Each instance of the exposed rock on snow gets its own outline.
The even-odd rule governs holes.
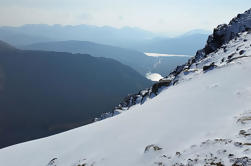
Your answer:
[[[145,153],[151,151],[151,150],[154,151],[161,151],[159,150],[163,149],[158,146],[153,144],[152,145],[148,145],[145,149],[144,153],[145,151]]]
[[[210,65],[207,65],[203,66],[203,71],[206,71],[211,70],[216,67],[217,67],[214,63],[213,61]]]
[[[221,139],[219,138],[211,140],[211,139],[205,141],[200,144],[196,145],[192,145],[191,147],[187,149],[182,152],[177,152],[169,157],[162,157],[167,155],[160,154],[159,161],[153,163],[162,163],[162,166],[166,166],[170,165],[177,166],[199,166],[203,165],[208,166],[212,165],[221,166],[251,166],[251,143],[247,142],[251,140],[251,128],[250,128],[246,130],[240,130],[238,135],[237,135],[231,139]],[[250,112],[246,112],[246,113],[239,115],[235,124],[237,126],[236,131],[242,128],[251,127],[251,126],[241,122],[244,120],[251,123],[251,119],[249,119]],[[241,125],[237,125],[240,121]]]
[[[249,10],[231,21],[229,25],[223,25],[218,27],[210,38],[204,50],[199,51],[196,57],[191,59],[185,64],[176,68],[170,75],[160,81],[147,90],[142,90],[137,94],[129,96],[120,105],[113,114],[106,114],[110,116],[124,112],[122,114],[79,128],[53,136],[5,148],[0,150],[0,165],[9,166],[23,165],[28,166],[45,166],[48,162],[57,166],[157,166],[251,166],[251,79],[250,75],[251,67],[251,32],[249,31],[251,14]],[[56,155],[58,159],[53,160]],[[145,103],[141,105],[136,103]]]
[[[202,68],[203,72],[223,64],[229,63],[238,59],[248,57],[245,53],[250,46],[246,42],[250,40],[246,38],[249,33],[251,33],[251,8],[245,12],[232,19],[228,25],[225,24],[221,25],[214,29],[213,34],[208,37],[207,43],[204,48],[198,51],[195,56],[188,60],[186,64],[179,66],[172,72],[166,77],[162,79],[151,87],[149,89],[143,90],[136,94],[128,95],[116,108],[114,112],[116,114],[119,112],[116,110],[127,110],[132,106],[136,104],[143,104],[148,98],[152,98],[159,94],[163,88],[173,85],[175,85],[181,80],[179,79],[182,75],[186,75],[190,73],[198,73]],[[235,51],[230,47],[226,45],[232,39],[231,43],[234,43],[233,47],[235,48]],[[239,36],[245,31],[245,35],[241,37]],[[216,56],[221,57],[221,59],[213,58]],[[217,56],[220,54],[224,54],[224,56]],[[216,50],[219,54],[215,54]],[[202,63],[205,65],[201,67]]]
[[[57,166],[57,158],[53,158],[47,165],[48,166]]]

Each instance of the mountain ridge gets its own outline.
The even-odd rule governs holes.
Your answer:
[[[6,41],[15,46],[20,47],[36,43],[58,41],[76,40],[83,41],[87,41],[130,49],[136,50],[142,52],[155,52],[159,53],[180,54],[193,55],[197,49],[201,48],[207,36],[203,33],[191,33],[188,35],[182,35],[175,37],[167,37],[163,35],[157,34],[139,29],[138,28],[126,27],[119,29],[114,28],[110,27],[100,27],[84,25],[72,26],[52,25],[54,26],[39,24],[35,24],[33,25],[26,25],[19,27],[0,27],[0,40]],[[189,42],[192,38],[194,42]]]
[[[0,162],[8,166],[24,165],[31,166],[114,166],[126,166],[130,165],[145,166],[199,166],[203,165],[208,166],[212,165],[223,166],[249,166],[251,162],[251,151],[250,147],[251,133],[251,79],[250,75],[251,65],[251,33],[249,25],[251,16],[250,9],[239,19],[233,19],[238,21],[228,26],[218,26],[208,41],[205,48],[201,50],[185,64],[176,68],[173,72],[149,89],[129,101],[125,107],[121,106],[122,110],[118,110],[114,113],[122,113],[124,108],[129,110],[117,116],[53,136],[5,148],[0,150]],[[244,30],[231,31],[231,25],[242,27],[246,26]],[[148,100],[140,105],[141,100]],[[239,20],[247,20],[246,24]],[[232,37],[228,38],[229,31]]]
[[[180,66],[177,66],[177,68],[167,76],[154,85],[148,89],[140,91],[138,94],[129,95],[118,105],[117,109],[124,110],[128,109],[129,107],[134,105],[138,103],[143,103],[148,97],[151,98],[157,95],[158,95],[158,91],[162,89],[163,87],[167,87],[178,83],[178,75],[182,72],[188,71],[192,65],[207,57],[208,55],[209,54],[215,51],[221,47],[223,45],[236,37],[238,37],[240,32],[246,31],[250,31],[251,29],[251,9],[250,9],[241,14],[240,14],[236,17],[232,19],[228,25],[226,24],[219,25],[218,27],[214,29],[213,34],[208,37],[207,43],[203,49],[197,51],[195,56],[189,59],[188,62]],[[216,67],[213,64],[212,67]],[[141,101],[139,102],[136,101]]]
[[[13,50],[11,51],[16,50],[18,50],[16,48],[5,42],[0,40],[0,50]]]
[[[14,166],[18,164],[30,166],[84,166],[115,166],[119,165],[124,166],[132,165],[143,166],[154,166],[158,165],[163,166],[171,165],[184,166],[216,165],[225,166],[236,166],[237,165],[246,166],[250,165],[251,160],[250,156],[251,152],[249,148],[250,144],[251,110],[250,100],[251,98],[251,80],[249,76],[251,59],[251,33],[247,31],[240,34],[240,36],[226,44],[226,49],[222,48],[211,54],[205,59],[198,64],[198,71],[193,70],[196,65],[191,67],[188,74],[180,75],[180,83],[175,86],[165,89],[157,96],[141,105],[135,105],[122,114],[82,127],[53,136],[5,148],[0,150],[0,163],[4,163],[7,166]],[[213,60],[218,67],[216,68],[208,68],[203,71],[204,66],[211,63]],[[245,49],[245,53],[240,55],[241,50]],[[233,56],[229,56],[232,52],[236,52]]]
[[[183,63],[189,58],[185,57],[150,57],[145,55],[145,54],[138,51],[129,49],[127,48],[123,48],[112,46],[85,41],[80,41],[73,40],[69,41],[59,41],[55,42],[37,43],[20,48],[27,49],[36,50],[55,51],[62,52],[79,53],[90,54],[95,57],[104,57],[114,59],[122,63],[131,67],[144,76],[149,72],[159,73],[162,75],[167,73],[175,68],[176,65]]]
[[[86,54],[76,54],[42,51],[32,51],[13,49],[9,49],[9,44],[3,43],[8,48],[0,49],[0,112],[1,116],[0,125],[0,134],[4,136],[0,138],[0,146],[1,148],[22,142],[47,136],[61,132],[93,122],[94,118],[107,111],[114,108],[116,104],[123,96],[136,90],[151,84],[151,82],[129,67],[115,60],[101,57],[97,58]]]

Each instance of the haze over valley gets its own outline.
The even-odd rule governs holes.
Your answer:
[[[168,0],[146,1],[106,0],[102,1],[94,0],[42,0],[33,1],[27,0],[2,0],[0,6],[0,166],[130,166],[251,166],[251,81],[250,77],[251,65],[251,2],[247,0],[234,1],[198,0]]]

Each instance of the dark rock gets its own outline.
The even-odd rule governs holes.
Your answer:
[[[172,80],[163,80],[159,81],[159,82],[154,84],[152,87],[152,94],[153,92],[156,96],[157,95],[159,88],[163,87],[164,85],[166,87],[170,85],[171,81]]]
[[[225,58],[222,58],[221,61],[222,64],[225,60]]]
[[[245,53],[245,50],[242,50],[238,53],[241,55]]]
[[[228,156],[229,158],[233,158],[234,156],[234,154],[229,154]]]
[[[250,33],[251,26],[250,22],[251,20],[250,16],[251,10],[250,8],[249,10],[237,16],[236,18],[232,19],[228,25],[226,24],[220,25],[215,28],[213,32],[208,38],[207,42],[204,48],[200,50],[197,51],[195,56],[189,59],[187,63],[183,65],[179,66],[177,66],[173,72],[172,72],[167,76],[164,78],[172,78],[167,81],[160,81],[156,83],[150,88],[149,88],[147,93],[145,95],[139,94],[130,95],[123,100],[119,105],[117,108],[123,109],[123,107],[129,108],[131,106],[135,104],[137,104],[137,100],[140,98],[141,99],[141,103],[143,103],[147,97],[152,97],[156,95],[158,95],[159,91],[160,88],[164,86],[170,86],[170,84],[175,85],[179,81],[178,76],[181,72],[190,69],[191,66],[198,63],[201,60],[205,58],[211,53],[216,51],[222,47],[226,52],[227,50],[226,46],[223,45],[227,43],[232,39],[236,39],[236,41],[239,36],[238,32],[239,33],[245,31],[249,32]],[[208,66],[203,66],[203,71],[207,71],[216,67],[218,67],[213,63]],[[228,58],[228,63],[237,58],[232,58],[233,55]],[[226,61],[222,58],[222,62]]]
[[[232,53],[232,54],[228,56],[228,59],[231,59],[235,54],[236,53]]]
[[[251,133],[248,133],[248,132],[244,130],[240,130],[239,133],[239,135],[241,135],[245,137],[250,136],[251,134]]]
[[[223,166],[225,166],[220,162],[211,162],[210,165]]]
[[[175,80],[173,83],[173,85],[176,85],[178,82],[178,80]]]
[[[235,163],[231,165],[234,166],[250,166],[251,162],[251,159],[247,157],[241,157],[243,158],[239,158],[231,159],[230,162]]]
[[[150,151],[151,150],[155,151],[159,151],[163,149],[158,146],[153,144],[150,145],[148,145],[145,149],[144,151],[145,153]]]
[[[242,147],[243,144],[240,142],[234,142],[234,145],[237,147]]]
[[[48,166],[56,166],[56,162],[57,158],[53,158],[47,165]]]
[[[181,156],[181,153],[180,152],[176,152],[176,156]]]
[[[228,60],[227,63],[229,63],[237,59],[248,57],[249,56],[244,56],[246,55],[242,56],[241,56],[233,58]]]
[[[158,165],[159,166],[164,166],[166,165],[162,162],[155,162],[154,164]]]
[[[251,9],[249,9],[249,10],[233,19],[232,19],[228,25],[226,24],[219,25],[218,27],[214,29],[213,34],[208,37],[207,43],[205,47],[197,52],[195,58],[197,62],[202,59],[206,57],[209,54],[215,51],[228,42],[232,39],[236,38],[240,35],[238,33],[245,31],[249,31],[249,30],[251,27],[250,21],[251,21],[249,16],[251,11]]]
[[[174,71],[169,74],[169,75],[173,75],[176,76],[181,73],[186,65],[187,64],[183,64],[185,65],[177,66]]]
[[[216,67],[216,66],[213,61],[211,64],[207,66],[203,66],[203,71],[207,71],[212,69]]]

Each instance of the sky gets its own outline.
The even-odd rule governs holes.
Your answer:
[[[223,23],[227,23],[236,15],[243,12],[251,7],[251,0],[0,0],[0,26],[18,26],[26,24],[51,24],[74,25],[85,24],[101,26],[110,26],[120,28],[125,26],[136,27],[157,33],[170,34],[180,34],[195,29],[201,29],[210,30],[219,24]]]

